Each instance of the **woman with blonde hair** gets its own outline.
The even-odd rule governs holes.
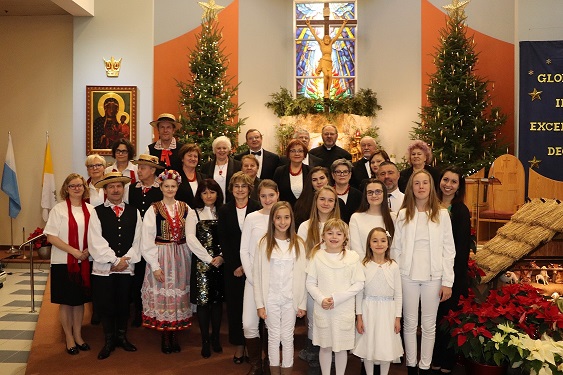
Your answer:
[[[408,374],[429,374],[435,338],[436,320],[439,303],[450,298],[454,279],[454,264],[455,250],[451,223],[447,209],[441,209],[431,174],[423,169],[413,173],[407,185],[403,207],[398,214],[395,227],[395,234],[391,248],[391,258],[397,261],[400,270],[403,296],[404,342]],[[421,329],[422,333],[420,359],[417,370],[417,335],[419,304],[421,313]]]
[[[234,199],[233,195],[227,189],[229,182],[234,173],[241,170],[241,162],[234,159],[231,155],[232,144],[230,139],[225,136],[219,136],[213,140],[212,147],[214,156],[213,159],[207,162],[202,165],[200,171],[208,177],[215,180],[221,188],[223,197],[222,203],[226,203]]]
[[[90,350],[90,346],[83,340],[81,331],[84,312],[84,303],[91,301],[90,282],[90,267],[87,236],[90,215],[94,207],[85,202],[89,195],[86,182],[83,177],[73,172],[64,181],[60,191],[60,196],[64,201],[55,205],[51,211],[44,230],[48,241],[52,244],[51,257],[51,302],[59,305],[59,317],[65,335],[67,352],[72,355],[78,354],[79,350],[84,351]]]
[[[86,182],[87,184],[87,189],[89,193],[89,197],[87,198],[87,202],[93,205],[94,207],[104,203],[105,200],[104,189],[95,187],[96,183],[100,181],[103,178],[107,164],[106,160],[100,155],[96,153],[87,156],[85,163],[86,169],[87,167],[88,178]]]

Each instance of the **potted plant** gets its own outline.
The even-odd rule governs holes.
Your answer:
[[[467,298],[461,296],[458,310],[450,312],[441,323],[441,328],[450,331],[452,338],[451,344],[457,352],[467,359],[470,368],[480,365],[517,368],[523,366],[526,356],[525,348],[514,345],[517,336],[521,342],[523,337],[528,337],[523,341],[529,344],[534,340],[551,339],[559,342],[563,337],[563,315],[555,303],[542,295],[539,290],[528,284],[508,284],[496,290],[491,290],[486,294],[480,294],[478,289],[471,288]],[[478,282],[482,274],[474,263],[470,265],[470,273],[474,276],[473,280]],[[481,368],[478,373],[484,375],[486,370]]]
[[[46,236],[42,236],[33,242],[33,249],[37,251],[40,258],[45,260],[46,259],[50,259],[51,247],[51,243],[48,241]],[[43,234],[43,228],[37,227],[35,231],[30,234],[27,240],[29,240]]]

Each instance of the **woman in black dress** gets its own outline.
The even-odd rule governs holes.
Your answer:
[[[458,309],[458,303],[461,295],[467,296],[469,286],[468,271],[468,262],[470,250],[471,238],[470,212],[464,203],[465,189],[465,180],[461,170],[456,167],[448,167],[442,172],[438,194],[442,207],[447,208],[450,214],[456,254],[454,260],[454,279],[451,298],[439,304],[437,316],[437,326],[448,311]],[[453,349],[449,345],[451,334],[440,329],[436,333],[432,363],[432,369],[448,375],[452,371],[456,357]]]
[[[246,215],[260,209],[260,203],[249,198],[253,188],[252,179],[241,171],[234,174],[230,181],[228,189],[233,195],[235,199],[222,206],[218,212],[218,217],[221,248],[223,252],[224,260],[225,299],[227,306],[229,329],[229,342],[237,348],[233,358],[234,364],[241,364],[244,359],[244,339],[242,319],[244,288],[246,279],[240,259],[240,248],[242,228]]]
[[[202,181],[197,190],[194,201],[194,209],[189,212],[186,225],[186,240],[192,253],[192,259],[190,289],[190,302],[197,305],[197,312],[202,340],[202,346],[201,355],[205,358],[210,358],[212,346],[214,352],[221,353],[222,349],[219,338],[222,313],[222,304],[224,297],[223,265],[224,261],[219,239],[219,229],[217,217],[217,211],[223,204],[223,194],[221,188],[215,180],[209,178]],[[209,332],[210,322],[212,330],[211,338]]]

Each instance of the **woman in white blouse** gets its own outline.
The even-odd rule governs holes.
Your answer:
[[[134,147],[130,141],[124,138],[121,138],[113,143],[111,147],[112,155],[115,160],[115,163],[105,168],[105,173],[114,172],[120,172],[125,176],[131,178],[131,182],[125,185],[124,200],[128,204],[129,188],[132,184],[134,186],[138,180],[137,166],[130,161],[135,158],[135,151]]]
[[[86,182],[83,177],[73,172],[65,179],[59,194],[64,201],[54,206],[50,213],[44,232],[52,245],[51,258],[51,302],[59,305],[59,316],[65,336],[67,352],[72,355],[78,354],[80,350],[85,351],[90,350],[90,346],[84,342],[81,332],[84,310],[84,303],[90,301],[90,265],[87,241],[88,225],[93,206],[85,202],[88,197],[88,191]]]
[[[390,212],[387,202],[387,190],[384,184],[380,181],[376,179],[368,179],[362,194],[362,198],[359,209],[351,217],[349,225],[350,233],[350,249],[356,251],[360,255],[360,259],[364,259],[368,235],[371,230],[376,227],[385,228],[392,238],[394,234],[394,222],[397,214]]]

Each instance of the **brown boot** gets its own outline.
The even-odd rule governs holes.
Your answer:
[[[280,366],[272,366],[270,365],[269,367],[271,375],[279,375],[281,374],[280,370]]]
[[[262,369],[261,352],[261,345],[260,338],[252,338],[250,339],[246,339],[246,344],[249,360],[251,367],[247,375],[263,375]]]
[[[281,367],[281,371],[280,374],[283,375],[291,375],[293,370],[293,367]]]

